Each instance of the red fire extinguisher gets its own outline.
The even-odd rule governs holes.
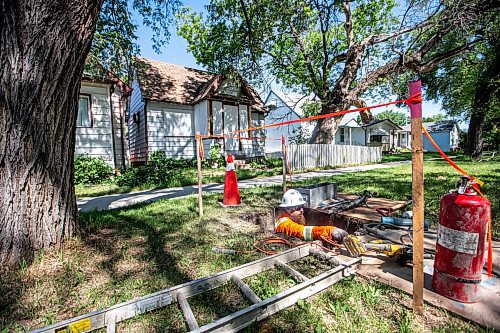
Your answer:
[[[440,202],[439,223],[432,285],[434,290],[441,295],[460,302],[473,303],[477,301],[477,288],[480,282],[484,261],[485,248],[487,229],[490,216],[491,204],[485,197],[479,196],[473,188],[473,184],[468,177],[463,177],[457,190],[453,190],[443,196]]]

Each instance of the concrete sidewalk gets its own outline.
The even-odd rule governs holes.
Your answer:
[[[112,209],[121,208],[135,204],[152,202],[164,199],[169,199],[178,198],[197,193],[197,185],[183,187],[169,188],[141,191],[122,194],[116,194],[90,198],[82,198],[77,201],[79,211],[107,210]],[[349,167],[303,173],[294,175],[292,180],[297,181],[322,177],[328,177],[345,173],[358,172],[387,168],[410,163],[410,161],[395,162]],[[238,181],[239,189],[267,186],[280,186],[282,183],[282,175],[250,179]],[[224,183],[214,183],[212,184],[203,184],[203,193],[222,192],[224,187]]]

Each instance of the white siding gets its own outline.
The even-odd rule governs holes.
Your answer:
[[[363,128],[357,127],[341,127],[345,129],[344,136],[344,142],[341,142],[340,137],[340,133],[341,131],[339,127],[337,130],[335,136],[335,144],[350,145],[357,145],[361,146],[365,145],[365,131]]]
[[[218,135],[223,133],[223,125],[222,118],[223,114],[222,109],[222,102],[218,101],[212,101],[212,115],[213,133],[214,135]]]
[[[148,153],[159,150],[164,151],[167,157],[174,158],[190,158],[195,157],[195,120],[193,107],[166,103],[148,103],[147,110]]]
[[[194,110],[195,128],[194,133],[198,132],[202,135],[208,134],[208,101],[205,100],[199,103],[194,106]],[[204,149],[207,154],[208,159],[208,153],[210,150],[211,145],[213,140],[208,139],[204,139],[203,142]]]
[[[256,139],[252,139],[252,152],[251,157],[261,156],[265,156],[265,149],[269,141]],[[255,127],[264,126],[265,122],[264,114],[260,113],[256,113],[252,112],[251,115],[251,127]],[[264,129],[256,130],[251,132],[251,137],[265,137],[266,133]]]
[[[112,130],[111,113],[109,99],[109,85],[82,82],[80,92],[81,94],[91,94],[92,112],[92,127],[85,128],[81,127],[77,127],[76,132],[76,141],[75,154],[86,154],[93,157],[101,157],[110,165],[114,167],[113,145]]]
[[[147,160],[147,148],[145,128],[146,128],[145,113],[145,103],[142,97],[141,88],[137,80],[134,80],[132,87],[133,89],[130,97],[128,127],[128,137],[130,160],[131,163],[145,163]],[[137,123],[134,119],[134,115],[136,115]]]

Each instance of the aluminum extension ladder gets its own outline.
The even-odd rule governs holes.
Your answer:
[[[104,309],[96,311],[32,331],[32,333],[44,333],[89,332],[106,326],[107,333],[114,333],[116,329],[116,324],[120,322],[146,312],[154,310],[177,302],[183,313],[189,328],[190,332],[236,332],[248,326],[254,322],[262,320],[283,309],[294,305],[298,300],[307,298],[327,288],[345,277],[354,273],[361,262],[360,258],[350,258],[345,262],[326,254],[310,243],[270,256],[206,277],[176,286]],[[255,304],[203,326],[199,327],[187,300],[187,298],[221,286],[229,281],[233,281],[247,298]],[[247,277],[275,267],[276,265],[292,276],[299,284],[265,300],[261,300],[242,279]],[[287,263],[303,258],[312,255],[321,259],[335,262],[337,266],[313,278],[308,278],[288,265]]]

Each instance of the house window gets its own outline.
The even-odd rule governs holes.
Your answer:
[[[91,102],[91,96],[89,95],[80,95],[79,100],[78,112],[77,119],[77,127],[92,127],[92,123]]]
[[[340,131],[340,142],[343,142],[341,143],[345,142],[345,128],[341,128],[339,129]]]
[[[369,141],[374,142],[382,142],[382,137],[384,136],[380,135],[372,135],[371,138],[371,140]]]

